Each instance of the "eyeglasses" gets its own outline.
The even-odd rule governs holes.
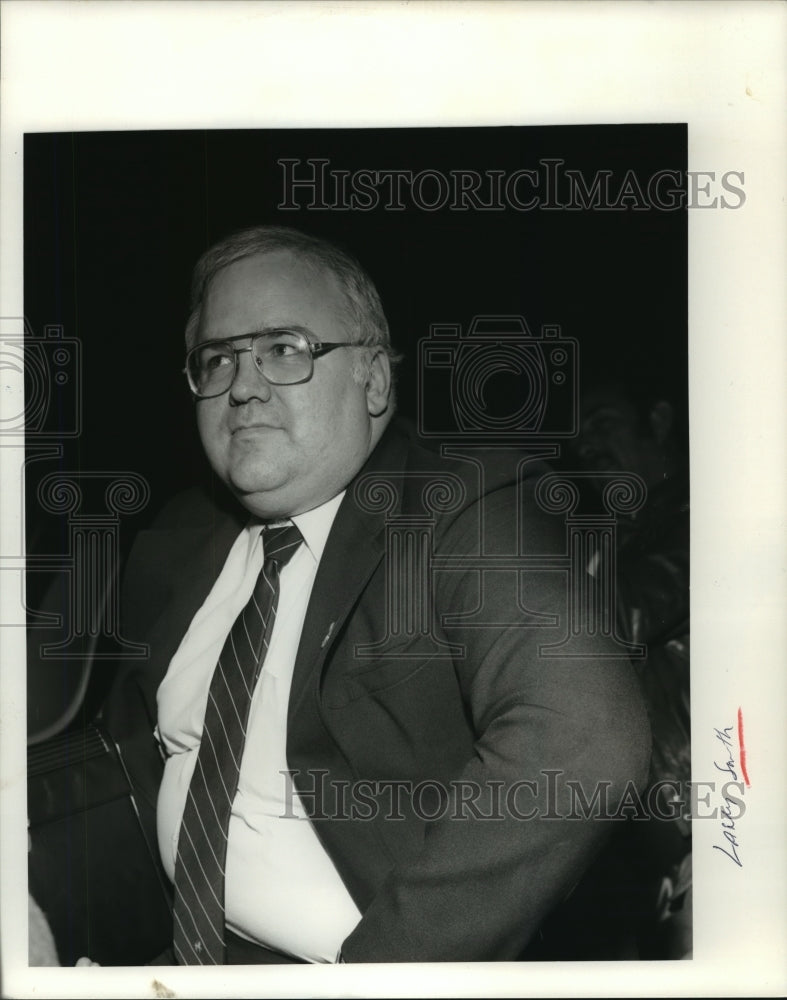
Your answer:
[[[301,333],[288,330],[266,332],[234,336],[223,340],[207,341],[194,347],[187,353],[184,371],[191,391],[195,397],[202,399],[220,396],[229,390],[236,376],[238,365],[237,355],[250,352],[257,369],[269,383],[280,385],[290,385],[306,382],[312,377],[315,357],[319,357],[339,347],[362,346],[352,342],[311,342]],[[232,345],[239,340],[250,341],[248,346],[237,348]]]

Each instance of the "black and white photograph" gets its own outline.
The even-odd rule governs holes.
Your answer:
[[[19,264],[3,292],[3,707],[12,706],[22,787],[2,819],[14,828],[14,965],[29,970],[5,996],[30,996],[31,983],[51,983],[53,995],[528,995],[592,983],[635,993],[719,987],[725,905],[733,912],[770,867],[778,888],[785,862],[772,852],[782,809],[761,799],[768,713],[779,704],[757,689],[762,667],[726,661],[749,628],[744,600],[737,631],[711,602],[737,565],[737,586],[762,586],[765,570],[713,541],[729,531],[735,496],[708,501],[719,478],[718,441],[707,445],[732,327],[712,333],[732,283],[708,271],[720,244],[708,236],[763,210],[757,170],[717,153],[697,158],[705,125],[675,101],[658,113],[219,117],[190,100],[184,121],[99,115],[24,119],[10,137],[20,180],[12,210]],[[353,20],[345,8],[305,3],[207,5],[204,24],[267,26],[276,11],[310,36],[329,14]],[[450,36],[464,16],[497,30],[556,5],[423,5],[424,25]],[[419,19],[408,5],[361,5],[360,39]],[[106,25],[145,27],[151,5],[92,4]],[[740,949],[755,949],[762,923],[729,913]],[[754,462],[750,442],[727,438],[731,466]],[[779,515],[770,506],[748,559],[761,553]],[[777,900],[764,938],[785,925]],[[770,780],[783,770],[783,752],[769,762]]]
[[[30,613],[59,615],[61,630],[44,621],[28,633],[28,713],[31,894],[49,916],[64,959],[128,965],[154,960],[169,942],[172,882],[178,963],[232,962],[235,938],[264,949],[258,961],[415,961],[679,957],[690,955],[689,487],[686,448],[686,127],[660,126],[38,134],[26,139],[26,304],[31,402],[56,385],[38,420],[45,440],[78,413],[84,425],[53,460],[27,449],[27,575],[67,537],[62,565],[27,582]],[[306,545],[315,561],[293,583],[292,605],[267,610],[255,588],[270,525],[308,520],[288,546]],[[194,809],[193,862],[201,873],[213,858],[221,888],[180,871],[187,806]],[[219,680],[238,733],[203,738]],[[274,666],[255,652],[244,684],[243,648],[285,642]],[[233,805],[218,831],[206,826],[219,791]],[[262,631],[269,615],[292,623],[290,639]],[[259,636],[247,618],[228,631],[253,594]],[[225,918],[207,917],[205,894],[221,903]],[[119,887],[134,903],[115,917]],[[105,845],[122,843],[123,871]],[[188,304],[189,265],[203,255],[197,268]],[[225,277],[228,301],[211,308]]]

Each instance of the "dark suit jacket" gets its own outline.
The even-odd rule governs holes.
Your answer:
[[[520,606],[516,607],[515,570],[479,574],[473,555],[517,552],[517,531],[525,553],[564,552],[563,521],[540,511],[532,499],[532,477],[515,486],[512,464],[483,483],[473,462],[445,460],[418,446],[395,420],[344,498],[320,563],[295,664],[288,714],[287,760],[317,833],[364,917],[342,946],[347,961],[505,960],[517,958],[549,912],[569,893],[602,845],[610,823],[553,818],[571,811],[565,780],[579,781],[588,800],[599,782],[610,782],[610,802],[631,779],[641,786],[646,775],[650,744],[647,723],[629,662],[607,657],[603,639],[586,659],[541,656],[539,646],[559,640],[565,631],[567,580],[561,571],[520,573]],[[127,568],[122,602],[124,637],[150,643],[150,662],[123,675],[107,708],[107,723],[123,744],[141,800],[153,809],[160,767],[151,751],[156,689],[195,612],[206,597],[245,518],[220,507],[221,498],[190,495],[179,498],[135,544]],[[452,566],[432,573],[432,635],[413,619],[391,618],[391,588],[413,575],[395,570],[415,552],[402,542],[408,529],[412,540],[432,531],[434,556],[454,559]],[[453,510],[435,515],[424,504],[424,486],[441,481],[453,496]],[[452,623],[449,617],[479,609],[482,585],[485,621],[531,621],[523,626]],[[358,502],[367,475],[383,475],[392,488],[366,490],[366,501]],[[483,789],[471,808],[440,798],[440,789],[470,800],[475,787]],[[505,805],[509,787],[530,780],[511,801],[518,815]],[[535,808],[548,818],[522,819]]]

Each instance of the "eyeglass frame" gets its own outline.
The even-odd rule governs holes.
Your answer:
[[[195,345],[187,351],[182,374],[186,375],[189,390],[195,400],[218,398],[231,390],[239,370],[237,358],[239,354],[252,353],[255,342],[260,338],[283,333],[287,333],[300,337],[308,348],[308,355],[310,359],[310,370],[308,375],[293,382],[280,383],[273,380],[266,374],[262,366],[255,363],[257,373],[266,379],[270,384],[286,386],[302,384],[310,380],[314,373],[314,359],[341,347],[362,347],[367,345],[359,342],[332,342],[310,341],[302,331],[286,327],[206,340]],[[233,355],[234,371],[226,389],[213,395],[201,395],[193,389],[188,367],[190,357],[201,349],[211,344],[233,344],[234,342],[247,339],[251,341],[249,346],[239,349],[232,347]]]

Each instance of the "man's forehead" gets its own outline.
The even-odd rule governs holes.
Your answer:
[[[286,249],[252,254],[226,264],[213,275],[205,290],[199,324],[200,338],[214,335],[214,328],[230,321],[234,324],[239,322],[250,329],[267,329],[280,325],[296,324],[307,327],[338,313],[345,319],[348,314],[346,295],[334,273],[319,262]],[[229,331],[219,330],[220,334],[227,335]]]
[[[220,267],[211,278],[205,289],[205,300],[218,289],[228,286],[248,284],[252,286],[260,281],[275,280],[295,284],[305,281],[311,282],[315,280],[338,286],[338,282],[333,272],[322,263],[302,254],[284,248],[274,250],[260,251],[237,258]]]

